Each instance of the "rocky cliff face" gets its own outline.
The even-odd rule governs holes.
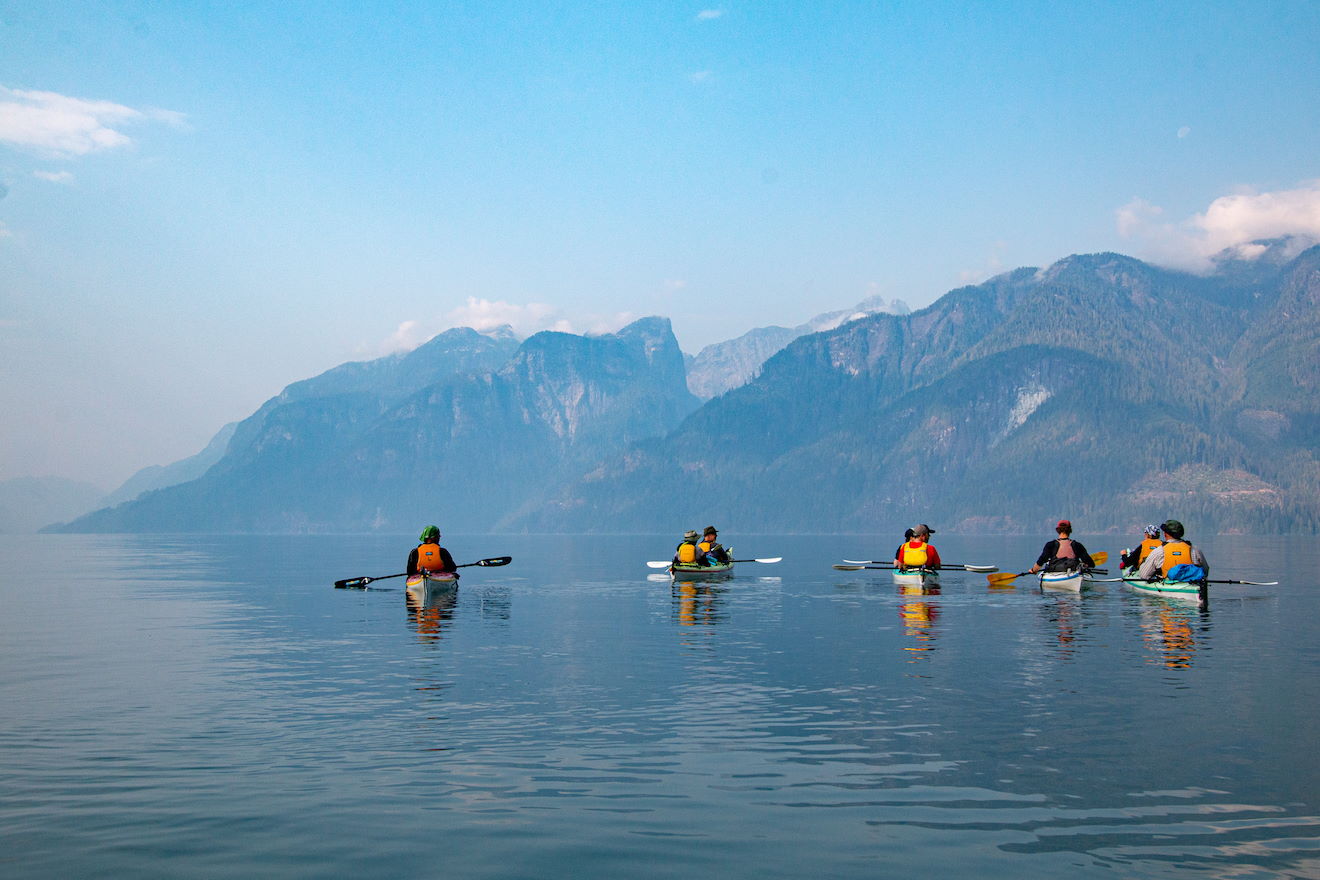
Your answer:
[[[144,495],[138,500],[86,516],[66,528],[87,531],[197,531],[278,532],[414,530],[417,522],[449,518],[468,531],[494,528],[515,510],[539,501],[546,491],[636,440],[665,434],[698,404],[685,387],[682,355],[666,319],[652,318],[634,323],[617,334],[589,337],[543,332],[523,342],[452,330],[407,356],[342,367],[287,389],[239,426],[225,456],[197,480]]]
[[[844,323],[878,313],[902,315],[909,311],[907,305],[898,300],[887,301],[874,296],[850,309],[820,314],[806,323],[793,328],[774,326],[756,328],[734,339],[706,346],[692,360],[688,368],[688,384],[691,392],[704,401],[746,384],[756,376],[765,362],[795,339],[808,334],[834,329]]]
[[[1114,253],[1072,257],[1044,270],[1023,269],[947,295],[931,307],[907,316],[875,315],[793,342],[766,363],[759,378],[706,404],[669,437],[634,449],[564,490],[553,505],[523,517],[526,527],[668,529],[673,523],[714,519],[744,530],[889,531],[921,519],[968,531],[1044,531],[1064,514],[1091,530],[1122,529],[1173,515],[1205,531],[1254,527],[1310,532],[1320,523],[1317,433],[1294,430],[1293,424],[1315,425],[1314,364],[1320,363],[1315,277],[1320,249],[1312,249],[1289,263],[1205,278],[1163,270]],[[669,493],[676,461],[684,464],[686,484],[706,487],[702,492]]]

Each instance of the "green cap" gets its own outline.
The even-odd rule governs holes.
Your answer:
[[[440,537],[440,532],[437,526],[433,525],[429,525],[424,528],[420,535],[420,540],[424,543],[434,541]]]
[[[1165,522],[1161,525],[1161,529],[1166,533],[1175,538],[1182,538],[1185,533],[1184,527],[1182,523],[1176,520],[1170,519]]]

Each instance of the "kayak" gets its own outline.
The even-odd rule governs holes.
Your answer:
[[[459,577],[456,572],[429,572],[411,575],[407,577],[406,585],[409,590],[426,590],[431,591],[453,589],[457,587]]]
[[[1083,574],[1079,571],[1058,571],[1048,572],[1043,570],[1040,574],[1040,587],[1044,589],[1080,592],[1083,587]]]
[[[675,578],[698,578],[731,575],[734,563],[730,563],[707,565],[698,565],[678,563],[670,564],[670,573]]]
[[[1187,597],[1199,599],[1202,593],[1202,585],[1198,582],[1168,581],[1162,578],[1153,580],[1147,580],[1136,575],[1134,571],[1130,569],[1123,574],[1123,581],[1136,593],[1147,595]]]
[[[940,570],[916,569],[902,570],[894,568],[893,573],[894,582],[901,585],[926,587],[931,586],[939,586]]]

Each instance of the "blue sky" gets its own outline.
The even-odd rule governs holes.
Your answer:
[[[224,422],[244,417],[286,384],[348,360],[377,356],[455,324],[510,320],[520,329],[612,330],[636,315],[667,314],[687,351],[769,323],[792,325],[876,294],[922,307],[949,289],[1022,265],[1046,265],[1071,253],[1113,250],[1196,269],[1212,251],[1282,231],[1320,236],[1320,3],[671,3],[0,3],[0,404],[10,416],[0,431],[0,478],[54,473],[112,487],[137,469],[195,453]]]

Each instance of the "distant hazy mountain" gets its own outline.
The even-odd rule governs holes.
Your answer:
[[[237,422],[224,425],[201,452],[168,465],[154,465],[139,470],[120,486],[101,499],[98,506],[109,507],[134,499],[144,492],[163,488],[196,479],[202,475],[223,456],[237,427]]]
[[[137,500],[86,516],[65,530],[114,531],[412,531],[425,522],[442,521],[442,528],[476,530],[495,528],[522,507],[543,505],[547,492],[642,439],[664,435],[698,405],[686,389],[682,355],[666,318],[639,320],[613,335],[587,337],[543,332],[519,344],[510,337],[481,337],[473,331],[450,331],[405,358],[339,368],[288,389],[239,426],[225,456],[199,479],[144,495]]]
[[[1238,261],[1231,270],[1208,278],[1168,271],[1114,253],[1071,257],[1043,270],[1023,269],[950,293],[928,308],[906,316],[878,314],[796,340],[767,362],[758,378],[704,405],[668,437],[639,445],[561,491],[553,503],[514,522],[527,530],[673,530],[678,524],[715,521],[740,530],[897,531],[917,520],[964,532],[1040,531],[1066,515],[1085,531],[1126,529],[1174,515],[1201,532],[1246,529],[1315,532],[1320,511],[1320,247],[1284,263]],[[685,489],[674,492],[672,478],[681,464]]]
[[[910,310],[901,300],[886,301],[879,297],[871,297],[851,309],[822,314],[792,329],[774,325],[754,329],[734,339],[706,346],[688,363],[688,385],[691,392],[704,401],[747,383],[756,376],[764,362],[795,339],[806,334],[832,329],[846,322],[876,313],[905,314]]]
[[[48,525],[69,520],[96,508],[105,494],[104,490],[91,484],[55,477],[27,477],[0,481],[0,534],[31,534]]]

